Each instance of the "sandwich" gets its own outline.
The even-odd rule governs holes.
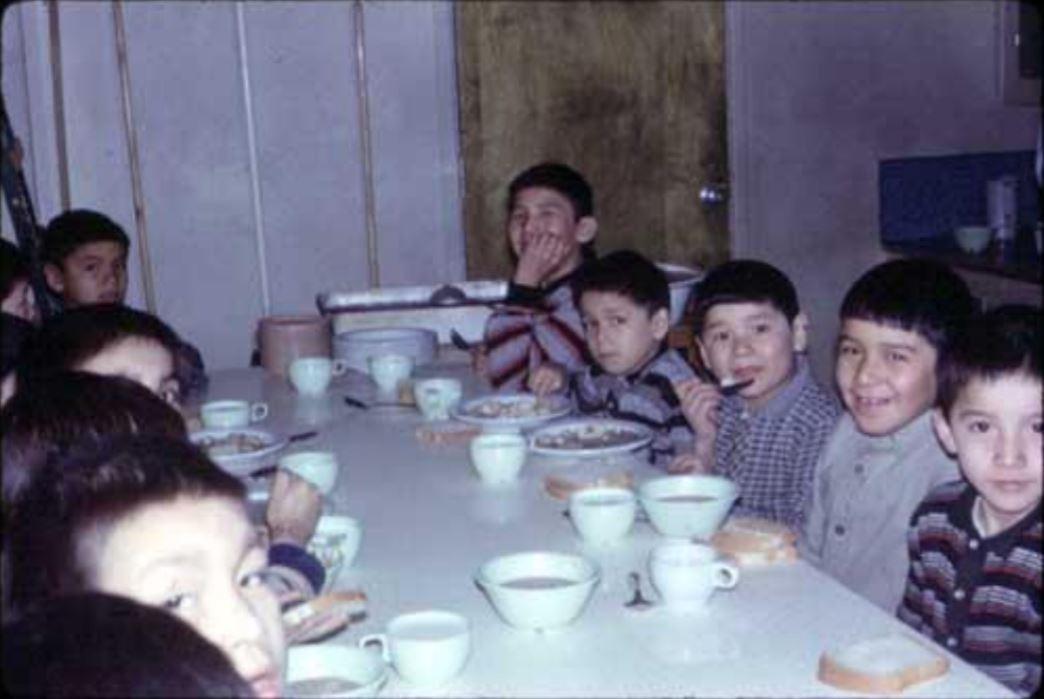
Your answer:
[[[817,676],[820,681],[835,687],[863,694],[897,694],[910,686],[942,676],[948,672],[949,660],[940,652],[923,640],[904,633],[894,633],[858,641],[842,647],[826,651],[820,657]]]
[[[784,525],[767,519],[751,517],[731,517],[711,538],[712,545],[722,554],[733,559],[740,566],[747,567],[780,563],[796,560],[797,554],[795,545],[796,539],[794,532]]]

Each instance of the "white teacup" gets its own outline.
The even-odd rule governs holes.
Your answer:
[[[386,396],[395,396],[400,382],[411,376],[413,365],[413,358],[407,355],[395,354],[380,354],[368,357],[368,365],[371,376],[376,384],[380,393]]]
[[[612,487],[598,487],[576,490],[569,498],[569,513],[571,521],[584,541],[595,546],[604,546],[613,544],[625,536],[635,520],[637,505],[635,494],[629,489]]]
[[[466,618],[456,613],[438,610],[427,610],[398,616],[390,621],[384,634],[371,634],[360,639],[359,646],[364,647],[372,643],[380,644],[385,661],[391,662],[400,676],[409,683],[420,686],[430,688],[444,684],[458,674],[466,662],[470,652],[470,626]]]
[[[469,450],[472,463],[482,481],[491,485],[503,485],[516,480],[526,458],[528,445],[525,437],[516,433],[498,433],[490,432],[480,434],[470,441]]]
[[[254,422],[261,421],[267,417],[269,410],[267,403],[261,402],[250,403],[244,400],[218,400],[205,403],[200,408],[200,418],[205,428],[212,429],[232,429],[245,427]]]
[[[291,362],[289,366],[289,374],[290,382],[300,394],[313,396],[320,395],[325,392],[333,377],[343,375],[347,369],[347,363],[341,359],[334,360],[327,357],[302,357]]]
[[[339,466],[336,456],[333,452],[323,451],[302,451],[283,456],[278,461],[278,468],[291,472],[313,484],[324,496],[332,492],[338,476]]]
[[[431,420],[448,420],[451,412],[460,402],[462,395],[462,387],[460,379],[438,377],[415,380],[413,389],[415,401],[426,419]]]
[[[361,542],[362,530],[359,521],[347,515],[322,515],[317,524],[315,532],[307,547],[309,552],[318,558],[326,570],[326,587],[331,586],[342,568],[351,566],[358,552]]]
[[[682,610],[698,610],[704,608],[715,589],[730,589],[738,583],[740,573],[737,567],[721,559],[717,551],[709,545],[680,541],[672,541],[655,547],[649,557],[649,568],[651,580],[666,607]]]

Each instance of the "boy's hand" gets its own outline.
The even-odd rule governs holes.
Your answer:
[[[565,373],[562,368],[552,364],[543,364],[538,367],[529,374],[526,384],[528,389],[535,394],[539,396],[546,395],[561,390],[565,384]]]
[[[266,521],[273,542],[286,541],[305,547],[313,535],[321,512],[322,497],[320,493],[311,483],[287,471],[278,470],[275,477],[266,511]]]
[[[717,387],[711,383],[703,382],[698,377],[675,383],[674,388],[680,402],[680,408],[687,421],[696,433],[697,440],[701,442],[708,438],[712,440],[717,431],[718,421],[717,412],[722,397]]]
[[[547,279],[549,275],[559,267],[565,258],[569,248],[565,242],[558,237],[550,234],[545,233],[536,235],[525,247],[520,256],[513,280],[517,284],[533,287],[538,287]]]

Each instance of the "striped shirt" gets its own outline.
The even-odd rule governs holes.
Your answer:
[[[715,442],[715,472],[735,481],[739,487],[740,497],[733,514],[762,517],[785,524],[797,532],[803,527],[816,462],[842,411],[836,400],[815,381],[804,356],[797,356],[797,371],[780,392],[759,408],[749,408],[740,396],[729,396],[722,401],[719,411],[719,427]]]
[[[542,290],[510,284],[506,304],[494,310],[485,327],[484,339],[489,381],[495,389],[516,391],[523,389],[530,371],[545,363],[554,363],[571,372],[581,369],[589,362],[581,318],[572,298],[571,275]]]
[[[1042,578],[1042,514],[1040,505],[1013,527],[991,537],[982,537],[971,516],[977,493],[962,480],[941,485],[930,492],[913,516],[908,537],[911,563],[905,593],[897,614],[900,619],[1014,691],[1028,696],[1041,686],[1042,641],[1041,608]]]
[[[654,431],[654,438],[650,448],[650,460],[658,465],[665,466],[678,451],[691,450],[694,437],[693,433],[681,410],[678,398],[672,384],[694,377],[693,369],[675,349],[664,348],[642,367],[628,375],[613,375],[596,366],[592,366],[570,376],[570,393],[580,413],[631,421],[645,425]]]

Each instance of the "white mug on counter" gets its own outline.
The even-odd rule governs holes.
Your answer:
[[[334,360],[327,357],[313,356],[297,358],[290,363],[288,372],[291,383],[297,392],[303,395],[314,396],[322,395],[327,389],[333,377],[342,376],[348,368],[346,361],[339,359]]]
[[[672,541],[655,547],[649,557],[649,570],[652,583],[666,607],[680,610],[693,611],[703,609],[716,589],[730,589],[738,583],[740,573],[736,566],[721,559],[718,553],[712,546],[684,541]]]
[[[218,400],[204,403],[200,410],[200,418],[205,428],[212,429],[232,429],[246,427],[252,423],[260,421],[267,417],[269,410],[267,403],[261,402],[250,403],[244,400]]]
[[[571,494],[569,501],[569,513],[571,521],[584,541],[595,546],[604,546],[611,545],[623,538],[631,528],[636,516],[637,504],[635,493],[628,488],[610,487],[583,488]]]
[[[460,402],[462,395],[462,385],[460,380],[453,378],[436,377],[416,380],[413,387],[414,399],[422,413],[427,420],[448,420],[451,412]]]
[[[396,396],[398,387],[400,382],[410,377],[414,362],[412,357],[405,355],[392,353],[373,355],[368,358],[368,366],[372,377],[380,393],[386,396]]]
[[[358,643],[361,648],[371,644],[380,644],[383,658],[394,666],[399,675],[409,683],[423,687],[432,688],[444,684],[458,674],[465,664],[470,652],[470,624],[466,618],[456,613],[438,610],[427,610],[397,616],[388,623],[385,633],[364,636]]]

